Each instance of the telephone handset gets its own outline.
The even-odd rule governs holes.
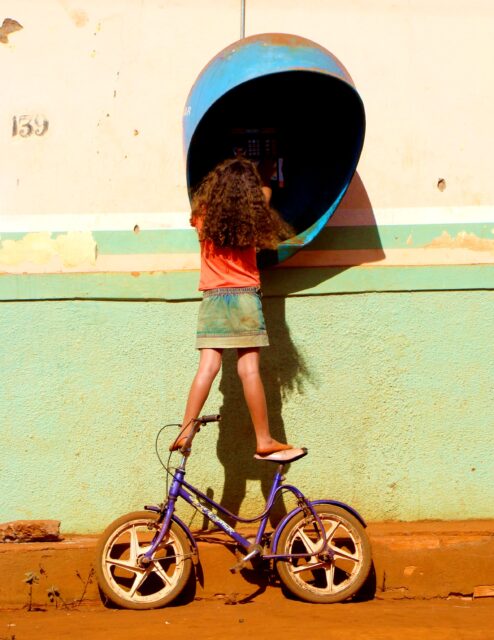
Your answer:
[[[282,189],[284,185],[283,166],[283,159],[279,154],[279,149],[277,131],[275,128],[234,128],[232,131],[232,150],[234,155],[241,155],[251,160],[256,164],[258,168],[264,183],[269,186],[274,186]]]

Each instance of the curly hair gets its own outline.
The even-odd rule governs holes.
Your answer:
[[[203,218],[198,232],[201,240],[211,240],[215,246],[237,248],[256,247],[262,249],[268,248],[273,249],[283,240],[293,235],[293,230],[281,217],[277,212],[270,208],[262,190],[262,180],[254,164],[245,158],[240,157],[226,160],[215,167],[204,179],[195,193],[192,202],[191,224],[195,224],[196,218]]]

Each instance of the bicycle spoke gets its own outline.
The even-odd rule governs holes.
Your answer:
[[[300,538],[306,549],[309,553],[313,553],[318,550],[320,545],[318,540],[315,544],[313,542],[303,529],[298,530],[296,535]]]
[[[332,593],[333,591],[334,584],[335,570],[334,564],[331,564],[331,566],[325,568],[325,573],[327,585],[327,587],[323,590],[327,593]]]
[[[291,573],[296,574],[306,571],[311,571],[315,569],[323,567],[324,563],[320,561],[316,561],[314,558],[314,561],[311,561],[307,564],[294,566],[290,567]]]
[[[335,556],[339,558],[343,558],[351,561],[355,563],[359,563],[361,560],[357,555],[353,554],[351,554],[333,545],[329,545],[329,548],[334,555]]]
[[[132,527],[130,530],[130,544],[129,548],[130,560],[136,561],[139,554],[139,542],[136,527]]]
[[[330,545],[330,541],[334,535],[340,525],[338,521],[334,522],[330,521],[330,525],[328,529],[326,529],[326,522],[323,521],[322,524],[324,528],[324,533],[326,542],[325,546],[322,545],[322,535],[321,537],[314,546],[313,551],[321,552],[326,546],[329,547]],[[320,535],[320,531],[319,527],[315,521],[314,526],[317,531],[318,535]]]
[[[166,586],[171,586],[172,582],[170,578],[164,569],[158,561],[155,561],[153,567],[151,571],[160,577],[163,582]]]
[[[325,536],[328,543],[331,540],[339,526],[340,526],[340,522],[336,521],[337,522],[331,522],[331,526],[327,530],[324,526],[325,532]],[[325,523],[323,521],[323,527]]]
[[[135,594],[137,590],[143,583],[149,574],[149,568],[148,570],[141,572],[143,573],[137,573],[136,571],[136,575],[133,583],[128,595],[132,598]]]
[[[136,564],[129,561],[118,559],[106,558],[106,564],[127,570],[135,573],[140,571],[140,568]]]

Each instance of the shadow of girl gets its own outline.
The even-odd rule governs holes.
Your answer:
[[[237,359],[235,350],[225,350],[219,389],[223,396],[223,403],[220,409],[222,419],[219,426],[219,437],[217,445],[218,458],[224,467],[225,479],[221,504],[234,513],[238,513],[247,492],[247,480],[259,480],[264,498],[267,499],[276,468],[275,464],[254,459],[255,441],[253,428],[243,395],[242,387],[237,374]],[[266,394],[271,433],[275,439],[283,441],[287,439],[282,413],[283,402],[294,392],[304,394],[304,382],[310,379],[308,370],[302,355],[298,352],[291,338],[285,315],[285,298],[263,299],[263,308],[270,340],[270,348],[261,351],[261,372]],[[282,499],[278,498],[271,513],[270,524],[274,525],[287,512]],[[261,513],[261,501],[259,497],[256,513]]]
[[[331,262],[332,252],[328,251],[328,264],[298,269],[267,269],[262,274],[262,289],[270,295],[263,299],[263,308],[270,340],[270,348],[261,351],[261,371],[266,393],[271,432],[274,438],[286,442],[286,433],[282,413],[283,404],[293,393],[304,394],[305,382],[312,382],[311,373],[291,337],[286,318],[286,295],[305,295],[320,284],[359,264],[359,252],[354,253],[349,263],[337,265]],[[226,473],[221,503],[237,514],[246,495],[248,480],[260,480],[262,492],[267,498],[276,466],[272,463],[254,460],[255,442],[253,430],[236,370],[236,355],[234,351],[224,350],[220,387],[223,397],[222,413],[217,451]],[[307,248],[332,249],[332,241],[342,233],[339,227],[350,225],[350,231],[358,236],[360,228],[365,235],[365,246],[371,250],[366,255],[366,262],[379,262],[385,255],[382,246],[371,203],[360,176],[356,173],[344,198],[333,218],[339,220],[338,225],[324,229],[317,240]],[[271,525],[287,512],[284,505],[279,499],[272,514]],[[361,226],[351,228],[351,219],[357,211],[361,219]],[[295,445],[309,444],[297,442],[297,433],[290,429],[290,437]]]

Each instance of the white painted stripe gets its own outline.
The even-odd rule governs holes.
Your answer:
[[[66,266],[60,256],[53,256],[48,260],[41,263],[23,262],[10,265],[0,265],[0,273],[9,274],[50,274],[73,273],[121,273],[199,270],[200,266],[200,257],[198,253],[184,254],[140,254],[118,255],[99,255],[94,263],[85,262],[74,266]]]
[[[461,248],[446,249],[423,248],[419,249],[354,250],[344,251],[301,251],[280,265],[280,268],[303,267],[362,266],[386,266],[393,267],[406,266],[471,265],[494,264],[494,252],[486,251],[477,251]],[[99,273],[126,273],[200,270],[200,258],[198,253],[183,253],[181,254],[140,254],[118,255],[99,255],[94,263],[85,262],[75,266],[65,266],[60,256],[54,256],[42,263],[23,262],[11,265],[0,265],[0,273],[14,274]]]
[[[189,229],[189,210],[179,212],[160,212],[64,214],[0,214],[0,233],[21,232],[110,231],[132,231],[137,224],[141,230]],[[354,226],[363,226],[447,224],[485,223],[494,225],[494,206],[384,208],[371,210],[355,209],[338,209],[328,223],[329,227]]]
[[[461,248],[436,249],[432,248],[419,248],[417,249],[386,249],[334,251],[315,251],[305,250],[296,254],[280,265],[287,267],[358,266],[425,266],[448,265],[469,265],[494,264],[494,252],[486,251],[478,251]]]
[[[494,224],[494,206],[467,206],[465,207],[427,207],[405,208],[386,208],[370,210],[354,209],[338,209],[328,223],[328,227],[404,225],[453,224],[464,224],[481,223]]]
[[[15,232],[54,232],[77,231],[133,231],[136,224],[142,230],[190,229],[189,221],[190,211],[182,212],[128,213],[72,214],[0,214],[0,233]]]

